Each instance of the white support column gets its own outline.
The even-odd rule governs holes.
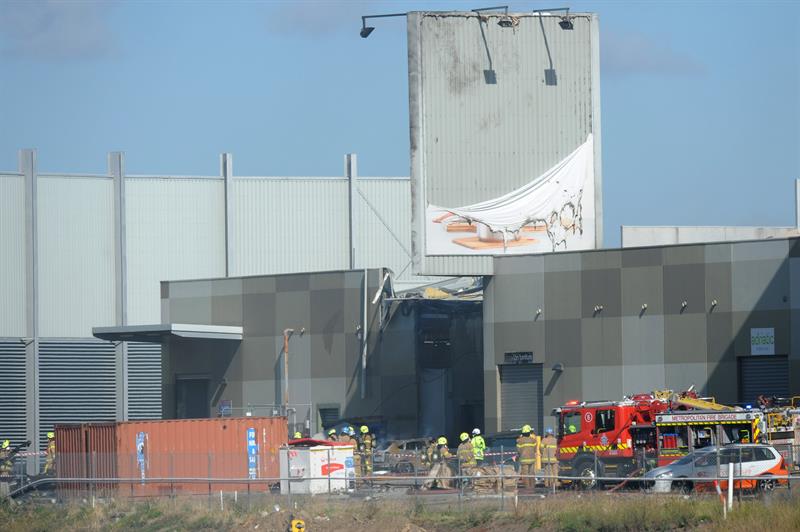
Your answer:
[[[30,451],[39,451],[40,412],[39,389],[38,288],[38,268],[37,185],[38,171],[36,150],[26,149],[19,152],[19,171],[24,175],[25,185],[26,276],[26,337],[22,339],[26,347],[26,438],[31,441]],[[37,474],[39,465],[38,457],[28,461],[28,474]]]
[[[109,152],[108,157],[108,173],[112,176],[114,184],[115,266],[115,293],[116,297],[115,314],[115,324],[122,326],[127,325],[127,266],[126,243],[126,214],[125,189],[124,152]],[[128,420],[129,390],[128,367],[128,347],[127,342],[122,342],[115,346],[116,404],[116,418],[119,422]]]
[[[224,221],[225,263],[225,276],[230,277],[233,271],[232,256],[232,226],[231,222],[232,210],[232,194],[231,185],[233,177],[233,157],[231,153],[222,153],[220,156],[220,172],[224,182]]]
[[[357,155],[353,153],[345,154],[345,175],[348,180],[349,190],[348,200],[349,226],[349,264],[348,269],[352,270],[355,269],[356,260],[355,257],[355,227],[356,223],[355,208],[356,191],[358,174],[357,167]]]

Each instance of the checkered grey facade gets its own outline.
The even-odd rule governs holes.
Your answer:
[[[624,395],[666,388],[682,390],[694,383],[699,391],[727,404],[739,400],[738,358],[751,355],[750,328],[774,327],[776,356],[788,356],[790,393],[800,394],[800,333],[792,333],[800,324],[800,239],[790,239],[624,249],[494,258],[494,277],[487,279],[484,303],[484,381],[485,417],[488,431],[500,426],[501,411],[498,367],[507,352],[533,352],[535,362],[543,364],[545,424],[553,423],[549,411],[571,399],[594,400],[620,398]],[[551,369],[561,363],[563,372]]]
[[[165,418],[175,417],[175,379],[182,375],[204,375],[210,378],[210,399],[215,399],[212,410],[220,400],[231,399],[235,414],[257,405],[279,404],[283,402],[282,374],[283,329],[290,328],[296,330],[289,343],[289,405],[311,405],[297,412],[298,431],[308,418],[313,431],[317,429],[318,408],[339,407],[342,418],[384,418],[390,425],[387,430],[406,433],[415,431],[417,414],[415,364],[413,353],[413,334],[401,328],[381,333],[380,303],[371,304],[382,278],[383,269],[361,270],[171,282],[162,283],[162,322],[243,326],[242,342],[198,340],[172,340],[165,346],[163,361],[163,406]],[[363,319],[365,273],[367,277],[368,350],[366,376],[362,381],[361,330]]]

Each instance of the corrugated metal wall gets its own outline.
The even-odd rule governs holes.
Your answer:
[[[40,342],[40,372],[39,376],[40,396],[40,443],[42,449],[46,448],[46,432],[53,430],[54,424],[93,421],[114,421],[116,414],[116,395],[115,350],[111,343],[87,341],[89,342]]]
[[[38,222],[39,335],[47,337],[91,337],[91,327],[115,324],[114,212],[113,185],[111,178],[40,176],[38,182]]]
[[[410,60],[411,78],[418,81],[410,84],[412,127],[412,178],[419,197],[416,204],[417,253],[423,254],[419,272],[429,274],[491,274],[491,259],[487,257],[451,256],[424,256],[424,228],[420,221],[428,204],[455,207],[499,197],[529,182],[565,157],[585,141],[593,126],[591,15],[579,15],[572,18],[574,30],[562,30],[559,26],[560,17],[517,14],[515,28],[500,28],[497,15],[489,16],[483,24],[475,13],[461,14],[422,13],[418,28],[414,26],[415,17],[410,17],[409,47],[419,49],[418,60]],[[555,70],[556,84],[547,84],[545,70]],[[488,82],[484,71],[494,71],[494,83]],[[594,202],[593,191],[587,201]]]
[[[225,246],[224,193],[222,180],[210,178],[126,178],[126,219],[128,290],[128,324],[144,324],[160,322],[160,281],[216,277],[225,276]]]
[[[357,225],[355,249],[356,265],[360,267],[374,268],[385,267],[391,268],[395,275],[401,276],[404,280],[411,277],[411,240],[410,225],[411,215],[410,192],[410,179],[363,179],[356,181],[361,194],[357,195],[355,203],[355,213]]]
[[[138,343],[132,342],[128,344],[128,419],[135,420],[161,419],[162,415],[161,392],[161,346],[157,344]]]
[[[25,356],[25,345],[18,341],[0,341],[0,426],[2,430],[0,434],[0,440],[9,439],[14,444],[24,441],[26,434],[26,404],[25,389],[26,385]]]
[[[26,330],[25,293],[26,289],[25,266],[26,259],[25,240],[24,178],[20,175],[0,175],[0,302],[0,336],[18,337],[25,336]]]
[[[295,272],[321,271],[348,268],[348,183],[345,179],[263,178],[235,179],[232,185],[233,204],[232,235],[232,276]]]

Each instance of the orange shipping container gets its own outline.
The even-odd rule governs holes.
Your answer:
[[[114,478],[124,479],[117,484],[121,495],[150,496],[181,494],[198,494],[220,491],[267,491],[270,485],[279,482],[279,448],[287,443],[287,421],[285,417],[244,417],[201,419],[121,422],[114,424],[84,424],[82,438],[62,427],[57,427],[57,446],[60,439],[71,442],[59,451],[60,459],[70,457],[70,475],[58,472],[61,479],[69,476],[90,477],[91,467],[79,465],[85,462],[76,453],[84,454],[88,464],[94,463],[107,472],[110,462],[116,464]],[[76,442],[82,439],[82,446]]]

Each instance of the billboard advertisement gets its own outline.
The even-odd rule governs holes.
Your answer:
[[[501,12],[416,12],[408,14],[409,96],[411,147],[412,241],[414,273],[432,275],[491,275],[492,256],[592,249],[602,246],[602,221],[598,21],[594,14],[552,13],[507,13]]]

